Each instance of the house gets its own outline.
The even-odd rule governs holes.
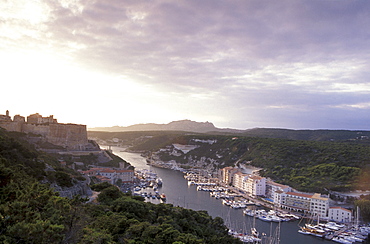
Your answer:
[[[328,218],[333,221],[338,222],[346,223],[351,222],[352,218],[352,211],[341,207],[330,207],[329,210]]]
[[[133,182],[134,178],[134,170],[121,169],[107,168],[90,168],[92,169],[86,171],[82,171],[83,174],[90,176],[94,176],[99,179],[104,181],[108,181],[109,182],[113,184],[119,179],[121,179],[123,183],[124,182]]]
[[[116,178],[123,180],[121,181],[124,182],[133,182],[134,178],[134,171],[132,170],[116,170]]]

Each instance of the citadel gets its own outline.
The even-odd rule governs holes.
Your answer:
[[[34,135],[38,135],[39,139],[51,144],[62,147],[64,150],[71,151],[85,151],[92,150],[94,146],[88,141],[86,125],[76,124],[68,124],[58,123],[56,119],[51,115],[48,117],[44,117],[37,113],[27,116],[27,118],[19,115],[15,115],[12,120],[9,114],[9,111],[7,110],[5,115],[0,114],[0,127],[1,127],[8,131],[20,132],[29,134]]]

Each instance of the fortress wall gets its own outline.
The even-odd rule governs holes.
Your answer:
[[[9,131],[14,131],[27,133],[31,133],[39,135],[43,137],[49,142],[56,145],[64,147],[71,150],[85,150],[88,145],[88,141],[86,125],[68,124],[53,123],[47,124],[38,124],[26,123],[23,121],[0,121],[0,127],[1,127]]]
[[[49,125],[44,125],[32,124],[24,123],[22,126],[22,132],[26,133],[30,133],[37,134],[41,135],[45,137],[48,135],[49,131]]]
[[[51,143],[67,147],[71,149],[79,149],[84,145],[88,144],[86,125],[68,124],[59,124],[55,123],[57,124],[49,124],[49,131],[48,135],[46,135],[47,140]]]
[[[0,127],[1,127],[9,131],[11,131],[22,132],[22,124],[24,123],[20,122],[18,122],[8,121],[10,122],[6,121],[8,122],[0,122]]]

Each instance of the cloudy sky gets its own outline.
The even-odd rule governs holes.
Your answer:
[[[370,2],[366,0],[179,0],[57,0],[0,0],[0,68],[1,72],[0,115],[10,110],[10,115],[20,114],[24,116],[38,112],[44,116],[54,115],[61,123],[85,124],[89,127],[118,125],[125,126],[140,123],[167,123],[177,120],[188,119],[200,122],[210,121],[217,127],[245,129],[257,127],[268,127],[298,129],[370,129]]]

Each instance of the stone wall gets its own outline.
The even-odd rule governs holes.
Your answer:
[[[79,183],[75,183],[72,187],[67,188],[63,188],[55,184],[52,184],[51,187],[56,191],[60,193],[58,194],[62,197],[72,198],[77,195],[79,195],[83,197],[88,197],[92,196],[92,191],[88,185],[87,186],[86,182],[77,182]]]
[[[22,126],[22,132],[27,133],[31,133],[40,135],[46,138],[49,133],[49,125],[44,125],[34,124],[24,123]]]
[[[84,150],[86,145],[88,144],[86,125],[68,124],[49,124],[49,132],[46,138],[50,143],[66,147],[67,149],[76,150]]]
[[[9,131],[15,131],[20,132],[37,134],[42,136],[46,141],[56,145],[65,147],[68,150],[85,150],[88,145],[88,141],[87,134],[86,125],[70,124],[53,123],[47,124],[37,124],[25,123],[21,121],[1,121],[0,126]]]
[[[22,131],[22,124],[24,123],[20,122],[12,122],[14,121],[5,122],[1,121],[3,122],[0,122],[0,127],[1,127],[9,131],[23,132]]]

